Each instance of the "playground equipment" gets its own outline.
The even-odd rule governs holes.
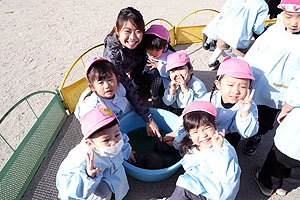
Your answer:
[[[67,78],[70,77],[70,73],[74,71],[74,65],[82,65],[84,70],[85,63],[91,58],[99,55],[105,44],[98,44],[88,49],[77,58],[68,70],[64,78],[60,87],[59,92],[41,91],[30,94],[20,100],[7,111],[0,120],[1,125],[9,114],[23,102],[27,102],[37,120],[18,146],[15,148],[6,140],[4,135],[0,134],[1,138],[7,146],[13,152],[2,168],[0,176],[0,199],[20,199],[26,190],[43,160],[44,156],[51,146],[68,115],[73,113],[78,100],[81,94],[87,88],[87,82],[84,76],[70,84],[66,85]],[[202,41],[202,31],[206,24],[219,12],[212,9],[201,9],[191,13],[186,16],[175,26],[167,20],[159,18],[149,21],[146,25],[146,27],[154,23],[164,24],[169,30],[171,41],[171,45],[200,42]],[[46,93],[54,96],[50,102],[39,116],[36,114],[28,100],[32,96]],[[176,163],[177,164],[166,171],[161,171],[165,176],[160,179],[148,180],[151,181],[157,181],[166,178],[174,173],[180,164]],[[51,189],[55,191],[55,178],[57,169],[53,169],[48,178],[52,180]],[[206,15],[209,17],[206,22],[200,23],[196,16]],[[265,25],[275,22],[275,20],[267,20]],[[127,166],[130,175],[130,166]],[[191,23],[186,21],[193,19]],[[125,167],[129,163],[124,163]],[[148,178],[143,179],[147,182]],[[159,176],[162,174],[158,174],[154,176]],[[45,190],[50,189],[44,188]]]
[[[169,167],[162,169],[152,170],[139,168],[125,161],[123,164],[125,168],[127,173],[131,176],[139,180],[150,182],[160,181],[165,179],[169,177],[175,173],[177,169],[181,166],[180,161],[177,162],[173,165]],[[178,116],[168,111],[162,109],[150,108],[150,113],[152,113],[153,117],[159,128],[169,132],[171,132],[174,124]],[[120,120],[120,127],[122,133],[127,133],[136,129],[143,127],[145,127],[145,123],[139,115],[136,112],[132,111],[123,116]],[[143,145],[143,141],[141,141],[141,145]]]

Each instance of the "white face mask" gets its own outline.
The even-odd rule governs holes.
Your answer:
[[[121,150],[123,146],[124,142],[123,143],[123,138],[121,138],[121,139],[116,145],[107,147],[100,147],[102,148],[97,147],[98,151],[94,149],[94,151],[95,151],[99,154],[104,157],[113,157],[117,155]]]

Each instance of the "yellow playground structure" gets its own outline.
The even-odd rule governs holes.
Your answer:
[[[81,94],[87,87],[87,82],[84,76],[78,79],[70,81],[72,83],[67,84],[67,80],[75,70],[79,68],[84,69],[86,61],[95,56],[102,56],[101,51],[103,51],[104,44],[98,44],[85,51],[76,59],[68,70],[61,84],[60,88],[56,92],[48,91],[41,91],[30,94],[20,100],[3,115],[0,120],[1,125],[12,111],[18,106],[23,103],[27,103],[36,117],[36,121],[29,131],[18,145],[14,148],[6,138],[1,130],[0,135],[3,144],[12,152],[2,167],[0,177],[0,199],[6,200],[21,199],[40,166],[46,154],[56,138],[58,133],[65,122],[67,116],[73,113],[76,105]],[[185,16],[176,26],[166,20],[161,18],[153,19],[146,24],[146,28],[152,24],[161,24],[167,27],[169,31],[172,45],[201,42],[203,29],[213,17],[219,13],[217,10],[209,9],[199,9]],[[53,96],[50,102],[40,114],[36,113],[27,99],[40,94],[48,94]],[[55,191],[55,178],[57,170],[56,165],[49,175],[47,175],[51,183],[49,188],[42,188],[42,190],[49,190],[44,195],[49,195],[51,191]],[[267,20],[266,24],[275,22],[275,20]],[[54,192],[56,196],[58,195]]]

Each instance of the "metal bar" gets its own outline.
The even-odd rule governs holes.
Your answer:
[[[31,110],[37,119],[38,119],[38,117],[34,111],[27,98],[26,101]]]

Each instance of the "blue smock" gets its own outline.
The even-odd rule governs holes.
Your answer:
[[[190,103],[193,101],[198,100],[207,92],[206,88],[203,82],[194,76],[193,75],[190,81],[187,85],[188,90],[189,90],[187,94],[184,94],[180,88],[179,86],[174,95],[169,95],[169,88],[168,88],[165,90],[163,98],[162,98],[164,103],[168,106],[172,105],[172,107],[177,108],[184,108]]]
[[[242,118],[240,114],[240,110],[237,102],[233,107],[229,108],[223,108],[221,101],[221,93],[219,90],[215,90],[211,102],[217,109],[217,115],[216,120],[219,133],[225,128],[225,134],[229,133],[238,132],[242,138],[248,138],[256,134],[258,130],[259,126],[258,121],[258,112],[257,107],[254,101],[252,101],[252,105],[246,118]],[[175,148],[178,148],[178,142],[180,142],[186,134],[183,125],[183,120],[181,115],[177,120],[174,126],[173,131],[176,136],[173,144]],[[209,101],[210,96],[212,92],[209,92],[202,97],[201,100]]]
[[[230,47],[235,48],[245,49],[249,47],[253,33],[260,35],[264,30],[264,23],[268,14],[269,9],[267,3],[263,0],[228,0],[224,5],[218,17],[219,17],[216,28],[216,33],[217,37],[225,41]]]
[[[129,138],[126,134],[123,134],[123,138],[124,144],[119,154],[113,157],[105,157],[101,156],[96,152],[94,152],[94,166],[96,166],[103,171],[96,174],[95,178],[89,177],[86,172],[87,163],[86,161],[87,157],[87,153],[91,154],[92,149],[87,146],[84,139],[73,149],[69,153],[60,166],[57,174],[56,181],[56,185],[58,189],[59,193],[59,198],[64,200],[79,199],[91,199],[90,195],[95,192],[95,191],[102,181],[105,181],[115,195],[115,198],[118,200],[122,199],[127,193],[129,189],[129,187],[124,167],[122,166],[123,161],[128,159],[131,151],[131,147],[128,142]]]
[[[285,27],[282,21],[276,23],[268,28],[254,43],[245,56],[245,60],[248,62],[252,69],[255,79],[252,84],[255,89],[254,99],[257,105],[263,105],[277,109],[281,109],[285,101],[284,98],[284,94],[289,86],[294,77],[295,73],[300,70],[300,55],[299,51],[300,43],[300,34],[291,34],[285,31]]]
[[[78,120],[79,118],[85,114],[91,110],[91,109],[96,108],[99,103],[103,103],[111,110],[116,114],[117,118],[119,118],[123,115],[131,110],[131,105],[127,99],[126,96],[126,91],[122,84],[120,82],[117,90],[113,98],[111,99],[106,99],[99,96],[94,92],[89,96],[87,98],[86,96],[91,90],[92,89],[88,88],[82,93],[78,102],[75,109],[74,114]]]
[[[252,136],[257,133],[259,127],[258,120],[258,112],[257,107],[254,101],[252,101],[252,105],[246,118],[242,118],[240,113],[240,109],[238,103],[236,103],[233,107],[229,108],[225,108],[222,106],[221,99],[221,93],[219,90],[215,90],[211,102],[216,108],[217,110],[217,115],[216,119],[218,128],[219,133],[220,132],[224,129],[225,129],[225,133],[229,133],[238,132],[242,137],[243,138],[248,138]],[[205,95],[204,96],[201,100],[209,101],[210,96],[212,92],[210,92]]]
[[[289,157],[294,159],[300,161],[300,125],[299,121],[300,117],[300,71],[295,75],[295,79],[291,83],[285,94],[285,102],[290,105],[295,107],[286,117],[283,121],[278,127],[274,139],[275,146],[283,153]]]
[[[176,185],[186,189],[196,195],[200,194],[206,197],[206,198],[215,200],[219,199],[234,200],[239,190],[241,169],[238,163],[238,159],[235,150],[229,143],[225,138],[224,140],[223,147],[219,149],[216,149],[212,147],[204,150],[200,151],[195,148],[191,149],[191,154],[184,154],[182,165],[185,171],[185,173],[178,178]]]

